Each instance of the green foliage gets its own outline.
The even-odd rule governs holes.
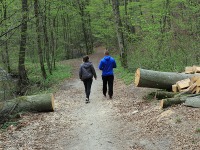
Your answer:
[[[199,46],[199,44],[194,42],[190,39],[186,37],[182,37],[182,41],[179,41],[182,43],[171,43],[172,40],[173,42],[173,36],[170,35],[165,37],[162,41],[150,36],[145,37],[141,42],[135,42],[135,50],[128,50],[130,51],[129,60],[129,66],[133,69],[131,70],[135,70],[138,68],[144,68],[153,70],[168,71],[173,71],[180,72],[184,71],[185,66],[196,65],[194,64],[198,65],[199,63],[197,52],[197,50]],[[187,46],[190,45],[190,47]],[[190,59],[193,58],[195,59]]]
[[[54,92],[56,90],[56,86],[60,84],[60,83],[66,79],[70,78],[71,76],[71,67],[62,63],[57,63],[56,68],[54,70],[52,75],[48,74],[47,78],[45,81],[42,77],[39,69],[41,69],[36,64],[31,64],[27,65],[30,69],[29,68],[28,74],[31,85],[29,92],[28,90],[28,95],[33,94],[39,93]],[[47,67],[46,68],[47,70]],[[34,68],[36,69],[33,69]]]
[[[149,93],[142,98],[147,101],[148,102],[149,102],[155,99],[156,92],[151,92]]]
[[[196,131],[196,133],[200,133],[200,128],[197,128]]]
[[[131,72],[127,69],[125,69],[121,66],[120,59],[118,56],[115,56],[116,61],[117,65],[117,69],[116,67],[115,72],[117,76],[117,77],[121,78],[125,83],[125,84],[129,85],[129,84],[133,83],[134,79],[134,73]]]
[[[162,0],[155,0],[151,1],[141,0],[138,2],[130,2],[128,5],[128,15],[130,23],[134,26],[136,30],[135,34],[125,31],[128,41],[126,42],[128,46],[128,51],[129,69],[134,72],[138,67],[149,69],[163,71],[175,71],[180,72],[184,70],[185,66],[194,65],[200,65],[200,58],[198,54],[198,51],[200,47],[199,40],[199,28],[197,27],[199,23],[197,16],[200,11],[199,3],[195,1],[190,2],[185,0],[178,0],[172,1]],[[123,17],[124,15],[123,6],[121,6],[121,13]]]
[[[8,121],[9,122],[5,122],[1,127],[2,130],[4,130],[8,128],[9,126],[14,125],[12,126],[16,126],[20,123],[16,122],[12,122]]]
[[[45,87],[46,85],[47,87],[51,86],[55,84],[62,83],[60,82],[71,77],[71,67],[69,66],[64,65],[60,63],[58,63],[56,67],[55,72],[54,71],[53,75],[48,76],[48,78],[43,82]]]
[[[175,123],[181,123],[182,122],[180,117],[177,117],[175,121]]]
[[[91,21],[93,35],[95,39],[95,41],[99,42],[108,47],[112,47],[115,43],[114,40],[116,35],[115,32],[114,24],[113,19],[112,9],[111,5],[108,4],[104,1],[96,0],[92,0],[87,8],[91,15]]]

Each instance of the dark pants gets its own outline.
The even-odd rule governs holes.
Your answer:
[[[91,86],[93,81],[92,77],[91,79],[87,79],[83,80],[84,86],[85,86],[85,90],[86,98],[90,99],[89,98],[91,90]]]
[[[113,88],[114,76],[112,75],[108,76],[102,76],[103,84],[103,93],[106,97],[107,89],[107,84],[108,86],[108,94],[111,98],[113,95]]]

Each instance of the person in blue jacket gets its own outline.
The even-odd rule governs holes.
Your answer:
[[[104,54],[105,54],[104,58],[102,58],[99,64],[98,68],[101,70],[102,70],[102,74],[103,86],[103,94],[106,98],[107,90],[107,84],[108,86],[108,94],[110,99],[112,99],[113,93],[113,89],[114,75],[113,68],[114,68],[118,67],[116,66],[116,62],[114,58],[109,55],[109,51],[107,49]]]

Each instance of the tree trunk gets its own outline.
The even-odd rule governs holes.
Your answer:
[[[53,94],[49,93],[47,94],[42,94],[38,95],[26,96],[19,97],[14,99],[1,102],[0,103],[0,118],[8,116],[10,114],[15,114],[19,112],[25,112],[23,111],[34,112],[45,112],[54,111],[54,98]]]
[[[56,16],[53,20],[53,24],[52,35],[53,46],[54,48],[52,50],[52,56],[51,63],[51,67],[55,69],[55,53],[57,49],[58,45],[57,35],[58,36],[57,34],[56,36]]]
[[[156,99],[161,100],[161,99],[170,98],[175,97],[173,96],[177,95],[177,93],[164,91],[157,91],[155,94]]]
[[[64,15],[62,15],[61,18],[62,18],[63,32],[64,46],[64,51],[65,59],[69,59],[69,53],[68,51],[69,47],[68,49],[67,35],[67,26],[66,19]],[[64,10],[63,8],[62,10]]]
[[[68,51],[67,49],[68,57],[68,59],[72,58],[71,52],[72,54],[73,48],[70,46],[71,42],[71,36],[72,32],[71,29],[71,25],[69,17],[69,15],[66,15],[67,22],[66,25],[67,26],[66,31],[66,39],[67,47]],[[75,35],[76,37],[76,34]]]
[[[115,18],[116,25],[116,29],[118,41],[118,43],[121,55],[120,54],[121,58],[121,62],[123,67],[126,68],[128,67],[127,60],[127,50],[125,46],[124,39],[124,35],[122,29],[123,26],[122,25],[120,14],[119,7],[119,0],[112,0],[112,5]]]
[[[200,76],[200,74],[187,74],[183,73],[167,72],[161,72],[157,71],[149,70],[138,68],[135,74],[135,85],[138,87],[147,87],[152,88],[165,89],[171,91],[172,91],[172,85],[176,83],[176,82],[187,78],[191,78],[193,76]]]
[[[185,102],[184,105],[187,106],[193,107],[200,108],[200,96],[195,96],[197,97],[188,97]]]
[[[174,97],[176,98],[172,98],[162,99],[160,103],[160,108],[164,108],[174,105],[184,103],[186,99],[185,97]]]
[[[40,64],[41,71],[44,79],[48,78],[47,77],[46,72],[44,67],[43,54],[42,48],[41,45],[41,30],[39,16],[38,4],[38,0],[34,0],[34,8],[36,20],[36,28],[37,38],[38,48],[38,52]]]
[[[5,42],[5,57],[2,59],[5,59],[5,63],[8,73],[11,73],[10,63],[9,59],[8,44],[8,33],[6,33],[5,36],[6,41]],[[4,20],[6,21],[7,18],[7,6],[8,8],[7,3],[6,1],[4,3],[6,4],[3,5],[4,9]],[[6,22],[5,23],[5,27],[7,30],[7,22]]]
[[[89,40],[87,32],[86,22],[87,20],[86,21],[85,8],[85,3],[80,1],[81,0],[77,0],[80,13],[81,19],[82,29],[84,37],[84,38],[85,45],[86,51],[87,56],[90,52],[89,45]]]
[[[25,56],[26,48],[27,32],[27,27],[28,11],[28,7],[27,0],[22,0],[22,18],[21,33],[21,37],[20,46],[19,57],[18,70],[19,74],[18,87],[19,88],[17,93],[20,95],[23,95],[25,91],[23,91],[26,86],[28,83],[28,78],[27,73],[25,67]]]
[[[172,98],[162,99],[160,103],[160,108],[165,108],[173,105],[180,104],[181,104],[187,101],[187,103],[185,103],[185,105],[195,107],[195,106],[198,107],[200,106],[200,98],[199,94],[193,94],[195,95],[191,95],[179,97]]]
[[[90,51],[89,52],[90,54],[94,52],[93,51],[94,44],[92,32],[91,21],[91,17],[89,13],[90,12],[87,12],[88,22],[88,32],[89,42],[89,46],[90,50],[89,48]],[[88,3],[88,5],[89,5],[89,4]]]
[[[46,16],[47,8],[47,1],[45,0],[45,5],[44,20],[43,26],[44,36],[44,48],[46,51],[46,60],[49,73],[52,75],[52,71],[50,63],[50,55],[49,57],[50,53],[50,47],[48,34],[47,25],[47,14]]]
[[[48,24],[50,33],[49,44],[49,55],[48,53],[50,64],[50,70],[52,71],[53,66],[52,59],[54,59],[52,55],[54,53],[55,49],[54,33],[54,29],[52,24],[51,13],[50,14],[51,10],[51,4],[49,1],[48,8]]]

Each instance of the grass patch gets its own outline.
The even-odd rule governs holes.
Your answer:
[[[28,67],[28,76],[30,81],[31,87],[30,87],[28,92],[27,95],[42,93],[53,92],[57,90],[59,84],[66,79],[70,78],[72,74],[71,71],[72,70],[71,66],[67,65],[66,65],[62,63],[57,62],[56,65],[56,69],[55,67],[52,71],[52,75],[49,74],[49,72],[46,72],[47,74],[47,78],[45,81],[42,77],[42,75],[39,65],[37,68],[37,65],[33,64],[29,64]],[[46,70],[47,71],[47,66],[45,66]]]
[[[115,59],[117,64],[117,68],[115,69],[115,73],[117,77],[123,80],[126,85],[128,85],[132,83],[133,83],[134,79],[134,73],[130,72],[128,69],[124,69],[121,64],[120,59],[118,56],[115,56]]]
[[[143,96],[143,99],[147,102],[153,101],[155,98],[156,92],[151,92],[147,94],[148,95]]]
[[[200,133],[200,128],[197,128],[196,131],[196,133]]]
[[[2,123],[1,130],[6,130],[9,126],[14,125],[12,126],[16,126],[20,123],[16,122],[8,122],[10,121],[6,122],[3,124]]]
[[[181,123],[181,121],[182,123],[181,118],[177,117],[175,121],[175,123]]]

